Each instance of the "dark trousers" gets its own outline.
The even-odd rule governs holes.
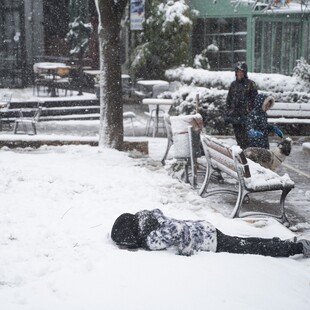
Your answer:
[[[248,136],[247,129],[245,125],[235,124],[233,126],[235,136],[237,143],[241,148],[242,149],[244,149],[248,147]]]
[[[217,248],[216,252],[225,252],[243,254],[254,254],[267,256],[278,257],[286,257],[294,255],[303,253],[303,247],[301,243],[297,243],[287,240],[282,241],[278,238],[269,239],[250,237],[252,238],[245,238],[225,235],[221,231],[217,230]]]

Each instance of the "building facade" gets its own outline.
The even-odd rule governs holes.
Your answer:
[[[94,1],[88,0],[0,0],[0,88],[21,88],[32,84],[33,72],[33,64],[38,61],[56,61],[67,62],[70,58],[70,48],[66,40],[66,35],[69,30],[69,22],[79,15],[83,14],[84,21],[93,23],[97,30],[97,14]],[[97,34],[91,38],[90,51],[87,56],[89,64],[96,67],[99,63],[98,46]]]
[[[288,1],[283,4],[278,1],[227,0],[191,0],[191,6],[199,12],[199,16],[193,32],[192,43],[192,55],[200,54],[206,48],[211,70],[232,70],[236,61],[246,61],[250,71],[266,73],[278,73],[288,75],[293,74],[293,69],[296,65],[296,60],[303,56],[310,63],[310,1],[305,0],[301,1]]]
[[[247,61],[250,71],[266,73],[277,73],[291,75],[296,64],[296,60],[304,57],[310,64],[310,0],[292,0],[288,3],[281,5],[279,0],[188,0],[192,8],[198,11],[199,15],[193,31],[191,48],[193,57],[205,50],[212,70],[231,70],[237,61]],[[27,86],[32,84],[33,70],[33,64],[38,61],[56,61],[67,62],[70,58],[70,48],[65,38],[69,28],[69,23],[78,15],[84,14],[84,18],[91,22],[94,30],[91,36],[89,51],[86,57],[89,61],[88,65],[95,69],[99,69],[99,60],[97,28],[98,22],[95,1],[90,0],[0,0],[0,88],[14,87],[18,88]],[[130,44],[128,40],[128,23],[124,22],[122,34],[123,51],[121,62],[126,63],[130,53]]]

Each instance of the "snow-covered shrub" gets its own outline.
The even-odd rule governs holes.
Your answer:
[[[300,78],[310,84],[310,66],[307,62],[302,56],[300,59],[296,60],[297,65],[296,66],[293,70],[294,74],[293,75]]]
[[[221,90],[214,88],[197,87],[192,85],[184,85],[177,90],[173,92],[166,92],[161,95],[165,98],[170,98],[174,99],[175,103],[175,111],[174,111],[176,115],[184,115],[195,114],[196,112],[197,94],[199,99],[199,108],[198,112],[202,115],[204,121],[204,125],[206,129],[209,134],[231,134],[231,128],[226,126],[225,125],[224,120],[225,106],[227,93],[225,90]]]
[[[134,50],[130,67],[130,71],[135,77],[140,78],[154,79],[163,78],[166,70],[184,64],[188,64],[189,55],[190,37],[194,18],[196,15],[195,11],[191,10],[185,0],[164,1],[160,0],[154,0],[149,3],[149,12],[144,24],[144,31],[141,40],[141,44]]]
[[[168,95],[176,101],[176,114],[191,114],[195,113],[196,101],[196,95],[199,94],[202,109],[202,113],[208,132],[216,134],[230,134],[232,130],[231,126],[225,126],[224,120],[226,99],[230,84],[235,79],[235,75],[233,71],[213,71],[201,69],[195,69],[191,67],[180,66],[180,67],[173,69],[166,70],[166,78],[170,81],[178,81],[184,85],[177,91]],[[249,72],[249,78],[255,81],[258,88],[259,93],[273,96],[276,102],[301,103],[310,103],[310,84],[298,76],[288,76],[277,74],[271,74],[257,73]],[[291,134],[298,134],[299,127],[295,130],[290,130]],[[308,68],[303,62],[302,68]]]

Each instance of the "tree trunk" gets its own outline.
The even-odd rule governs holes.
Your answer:
[[[99,142],[99,146],[104,146],[121,150],[123,143],[123,105],[122,100],[121,77],[120,54],[120,29],[121,19],[125,9],[128,0],[97,0],[99,20],[99,25],[98,30],[99,34],[100,54],[100,68],[101,72],[100,79],[100,119]]]

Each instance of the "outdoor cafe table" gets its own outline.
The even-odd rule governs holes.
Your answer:
[[[174,100],[173,99],[169,99],[151,98],[146,98],[142,100],[142,103],[151,106],[156,106],[155,119],[155,127],[153,131],[153,137],[155,137],[155,134],[158,133],[158,126],[159,120],[160,114],[159,116],[160,106],[164,106],[168,109],[163,108],[163,110],[168,111],[173,104],[174,104]],[[150,113],[152,113],[151,109],[149,109],[150,111]],[[152,115],[149,116],[152,117]]]
[[[52,76],[50,85],[51,97],[56,97],[56,91],[55,82],[57,78],[59,70],[69,70],[71,67],[63,63],[45,62],[41,62],[39,63],[35,63],[33,69],[34,67],[34,72],[37,74],[48,74]]]
[[[142,97],[150,97],[152,96],[153,88],[154,85],[169,85],[169,82],[162,80],[138,80],[136,84],[138,90],[136,92],[137,95],[140,96],[142,95]]]

